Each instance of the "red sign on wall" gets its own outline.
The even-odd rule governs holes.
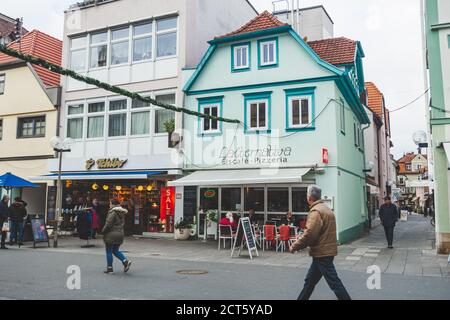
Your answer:
[[[161,188],[161,194],[160,215],[160,219],[165,221],[168,216],[172,216],[176,213],[174,212],[175,206],[175,187],[168,187],[166,188]]]
[[[322,151],[322,161],[324,164],[328,164],[329,162],[329,158],[328,149],[323,148]]]

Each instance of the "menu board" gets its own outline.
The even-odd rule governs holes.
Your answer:
[[[43,218],[33,218],[31,219],[31,223],[33,238],[34,246],[34,248],[36,243],[43,242],[47,242],[50,247],[49,240],[49,239],[45,223],[45,219]]]
[[[252,224],[251,226],[250,218],[246,217],[247,218],[241,218],[238,225],[236,237],[231,255],[233,258],[236,246],[238,245],[240,246],[239,251],[239,256],[245,243],[249,253],[250,259],[253,259],[252,251],[256,251],[256,255],[259,256],[257,248],[256,243],[252,229]]]
[[[56,201],[57,187],[53,186],[48,186],[47,197],[47,222],[51,221],[55,221],[56,213]]]
[[[196,216],[197,212],[197,187],[194,187],[190,186],[188,187],[184,187],[184,201],[183,208],[184,220],[190,223],[193,223],[194,217]]]

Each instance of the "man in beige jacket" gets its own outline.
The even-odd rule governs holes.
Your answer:
[[[306,277],[304,287],[297,300],[308,300],[312,294],[316,285],[323,276],[332,290],[340,300],[351,300],[349,295],[338,276],[333,262],[337,252],[336,221],[335,217],[332,211],[321,199],[321,189],[316,186],[310,186],[307,191],[307,201],[310,207],[310,211],[308,216],[305,233],[289,248],[291,253],[310,247],[310,256],[314,259]]]

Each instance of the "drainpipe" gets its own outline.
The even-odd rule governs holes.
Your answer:
[[[296,0],[291,0],[291,24],[294,29],[295,29],[294,20],[294,1]]]
[[[300,0],[297,0],[297,32],[300,36]]]

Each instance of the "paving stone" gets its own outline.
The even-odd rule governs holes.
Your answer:
[[[424,267],[423,270],[423,276],[428,276],[441,277],[442,275],[441,270],[440,268],[432,267]]]
[[[346,259],[346,260],[351,261],[359,261],[361,258],[361,256],[348,256]]]

